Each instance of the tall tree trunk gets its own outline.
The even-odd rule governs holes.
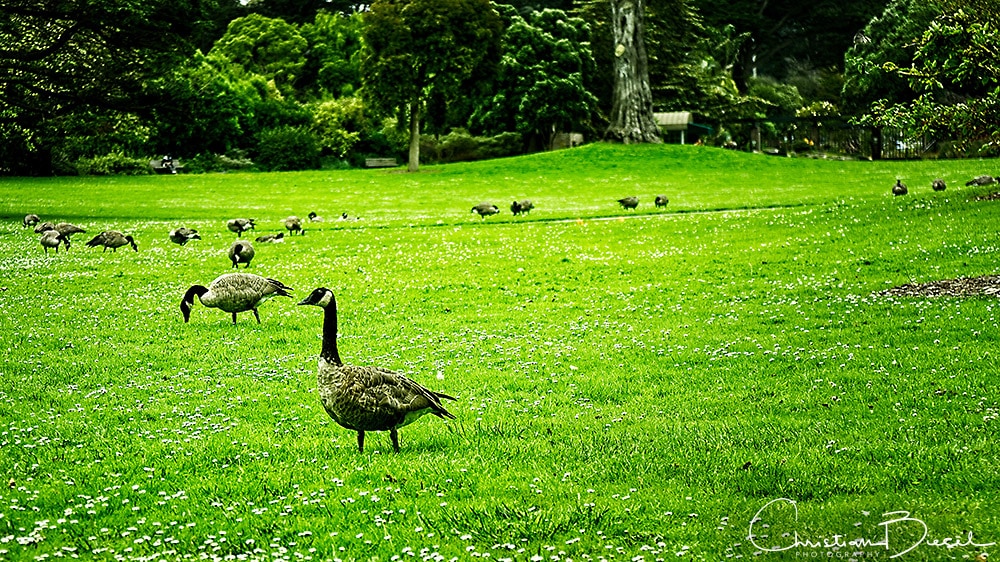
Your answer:
[[[410,103],[410,118],[409,127],[410,133],[409,156],[407,170],[409,172],[415,172],[419,170],[420,142],[420,112],[421,102],[418,100]]]
[[[615,48],[613,101],[609,127],[605,133],[605,139],[618,141],[626,144],[635,143],[661,143],[659,130],[653,117],[652,96],[649,84],[647,57],[644,44],[644,0],[610,0]]]

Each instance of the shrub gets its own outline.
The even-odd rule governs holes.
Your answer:
[[[449,134],[442,137],[422,136],[421,141],[421,154],[426,156],[429,161],[440,162],[455,162],[488,159],[515,155],[522,152],[522,136],[518,133],[507,132],[491,137],[484,137],[472,136],[467,130],[455,128]]]
[[[261,133],[257,151],[256,163],[263,169],[270,171],[285,171],[315,169],[320,168],[320,145],[315,135],[306,128],[285,126],[274,129],[265,130]]]
[[[200,154],[184,161],[184,168],[187,173],[206,173],[213,172],[246,171],[253,169],[254,163],[246,155],[243,151],[235,150],[224,155],[209,153]]]
[[[100,176],[113,175],[144,175],[152,173],[148,159],[135,158],[126,156],[120,153],[111,153],[106,155],[92,158],[81,158],[77,160],[76,169],[79,176],[96,175]]]

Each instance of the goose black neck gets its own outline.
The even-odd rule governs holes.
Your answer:
[[[207,288],[201,285],[194,285],[189,288],[184,297],[183,300],[189,303],[194,303],[194,297],[197,296],[200,298],[206,293],[209,292]]]
[[[337,343],[337,334],[338,330],[337,323],[337,306],[335,298],[331,296],[331,301],[325,308],[323,330],[323,340],[321,352],[321,357],[333,364],[338,365],[342,365]]]

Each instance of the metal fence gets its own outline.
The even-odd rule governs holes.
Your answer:
[[[900,129],[862,127],[836,119],[795,118],[779,121],[744,121],[729,127],[734,133],[734,140],[738,147],[775,154],[802,153],[814,152],[835,154],[864,159],[914,159],[924,157],[934,146],[933,140],[909,138]]]

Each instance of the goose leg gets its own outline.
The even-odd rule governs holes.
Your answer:
[[[390,435],[392,442],[394,453],[399,453],[400,449],[398,439],[398,432],[396,428],[392,428],[390,431]]]
[[[238,313],[234,312],[232,314],[232,319],[234,326],[237,322],[237,314]]]
[[[364,435],[365,435],[364,431],[358,431],[357,434],[357,439],[359,451],[359,453],[363,453]]]
[[[257,309],[256,308],[252,309],[252,310],[256,319],[259,325],[261,322],[260,317]]]

